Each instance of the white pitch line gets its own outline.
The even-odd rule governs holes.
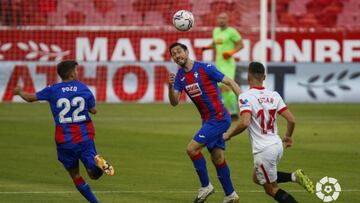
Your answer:
[[[116,191],[92,191],[95,193],[99,194],[118,193],[140,193],[145,194],[160,193],[179,194],[183,194],[188,193],[190,194],[196,192],[195,190],[193,191],[166,191],[161,190],[151,191],[152,190],[146,191],[118,191],[114,190]],[[62,194],[75,193],[79,193],[76,191],[18,191],[20,192],[14,191],[3,191],[5,192],[0,192],[0,194]],[[241,190],[236,192],[240,193],[262,193],[265,191],[261,190]],[[347,189],[340,191],[343,192],[360,192],[360,189]],[[306,191],[302,190],[289,190],[289,192],[298,193],[306,193]]]

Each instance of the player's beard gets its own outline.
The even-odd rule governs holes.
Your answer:
[[[182,58],[178,59],[177,58],[176,62],[178,65],[184,67],[186,64],[187,60],[185,57],[184,59]]]

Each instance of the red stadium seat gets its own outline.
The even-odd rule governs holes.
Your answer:
[[[160,25],[171,24],[171,17],[177,10],[184,9],[192,11],[195,17],[196,26],[216,26],[216,16],[221,12],[228,12],[230,19],[230,25],[239,27],[243,26],[248,27],[259,25],[259,1],[216,0],[185,0],[181,1],[169,0],[132,0],[128,1],[110,0],[10,0],[12,1],[2,0],[1,7],[0,24],[5,25],[103,25],[111,26],[114,25]],[[277,26],[304,27],[312,27],[316,28],[331,27],[354,29],[359,26],[359,18],[360,2],[357,0],[277,0],[276,10],[277,22]],[[268,3],[268,11],[270,12],[271,0]]]
[[[46,14],[51,12],[55,12],[56,10],[57,5],[57,1],[55,0],[39,0],[38,3],[39,12]]]
[[[66,20],[66,25],[84,25],[85,23],[85,18],[86,18],[85,14],[79,11],[72,11],[68,12],[65,16]]]
[[[154,26],[160,25],[164,25],[165,23],[164,19],[160,12],[156,11],[147,11],[149,12],[145,12],[144,20],[143,24],[146,25],[156,25]]]

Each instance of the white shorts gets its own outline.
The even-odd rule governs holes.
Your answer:
[[[257,178],[260,184],[262,185],[266,183],[272,183],[277,181],[277,166],[280,161],[281,158],[283,153],[283,147],[282,142],[278,142],[280,143],[277,143],[267,147],[262,151],[256,154],[254,154],[254,165]]]

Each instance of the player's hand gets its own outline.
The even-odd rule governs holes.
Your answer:
[[[212,49],[212,46],[210,44],[209,46],[205,46],[201,47],[201,50],[204,51],[210,49]]]
[[[169,88],[170,87],[172,87],[175,81],[175,74],[174,73],[170,73],[168,79]]]
[[[223,135],[223,139],[226,141],[230,140],[231,138],[229,133],[225,132]]]
[[[235,51],[233,50],[225,52],[222,54],[224,59],[228,59],[234,55],[235,53]]]
[[[13,95],[20,95],[20,93],[22,90],[23,89],[19,86],[16,86],[13,90]]]
[[[291,147],[293,145],[293,141],[291,137],[285,136],[282,141],[283,141],[283,142],[285,146],[285,148]]]

